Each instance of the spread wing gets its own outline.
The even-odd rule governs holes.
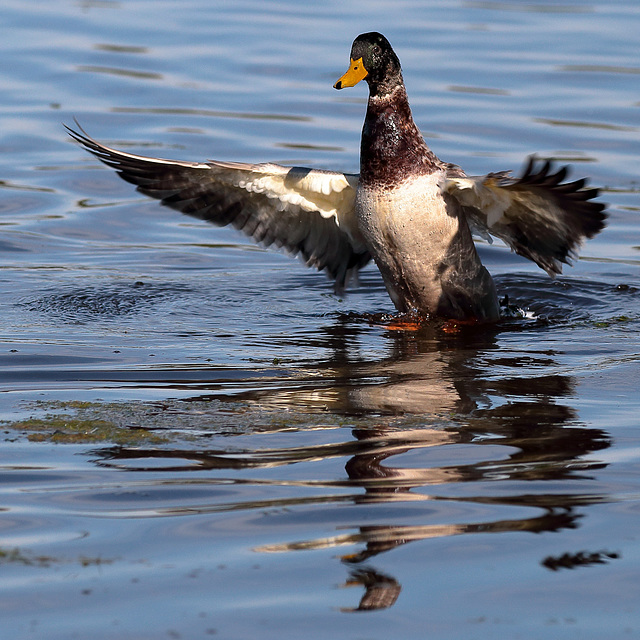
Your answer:
[[[359,235],[354,214],[355,194],[359,176],[348,174],[272,164],[256,164],[210,161],[200,163],[176,161],[135,155],[107,147],[90,137],[78,125],[79,131],[66,127],[71,137],[105,164],[115,169],[123,179],[136,185],[141,193],[160,200],[166,206],[221,226],[232,225],[265,246],[274,245],[285,248],[290,254],[301,254],[307,265],[326,271],[335,281],[336,289],[342,290],[349,276],[367,263],[371,258]]]
[[[562,263],[570,264],[584,240],[592,237],[604,228],[606,217],[605,204],[592,201],[600,194],[597,188],[585,188],[586,179],[563,183],[568,173],[568,167],[562,167],[554,174],[549,160],[538,168],[536,158],[531,156],[521,178],[511,178],[507,172],[495,173],[480,177],[467,177],[460,170],[452,168],[442,189],[456,198],[463,208],[472,229],[486,236],[487,232],[505,241],[516,253],[530,259],[552,276],[561,273]]]

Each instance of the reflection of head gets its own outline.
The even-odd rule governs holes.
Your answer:
[[[393,578],[372,569],[359,569],[353,571],[344,586],[347,587],[363,585],[365,590],[359,604],[356,608],[340,608],[344,612],[367,611],[385,609],[394,605],[401,591],[401,585]]]

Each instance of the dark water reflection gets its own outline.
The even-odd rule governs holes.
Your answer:
[[[295,388],[278,391],[255,390],[226,397],[231,401],[298,411],[303,407],[326,415],[328,420],[361,419],[362,427],[350,429],[351,439],[313,445],[243,448],[237,441],[218,448],[153,448],[117,446],[93,450],[97,465],[126,471],[205,472],[212,484],[305,487],[313,492],[302,497],[297,492],[271,499],[207,502],[182,508],[176,505],[154,509],[156,515],[180,515],[312,507],[322,513],[333,505],[393,505],[383,516],[384,524],[341,524],[333,536],[258,545],[255,551],[269,553],[352,547],[348,553],[338,556],[347,573],[344,586],[360,585],[364,591],[358,607],[343,606],[343,611],[371,610],[393,606],[402,590],[402,580],[377,565],[377,556],[411,542],[451,536],[513,532],[555,532],[578,527],[587,506],[610,500],[609,496],[579,491],[579,482],[607,466],[588,457],[611,446],[609,433],[582,424],[572,403],[577,382],[569,375],[536,375],[492,378],[486,374],[496,366],[543,371],[554,365],[554,353],[530,351],[524,360],[494,354],[497,331],[473,331],[465,336],[447,336],[427,328],[416,334],[390,330],[391,355],[377,362],[353,362],[349,355],[348,328],[338,321],[329,332],[328,342],[337,345],[333,359],[318,364],[323,383],[298,382]],[[290,479],[283,467],[341,460],[345,473],[332,478]],[[206,408],[206,393],[184,401],[172,410],[189,414],[191,404]],[[422,504],[433,523],[422,523],[411,505]],[[225,401],[225,396],[209,396],[209,402]],[[560,489],[566,484],[577,489],[574,493]],[[403,423],[394,422],[393,416],[403,416]],[[267,472],[256,480],[255,471]],[[521,515],[504,518],[506,512]]]

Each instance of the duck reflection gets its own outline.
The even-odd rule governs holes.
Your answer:
[[[125,458],[161,457],[187,459],[191,465],[170,467],[221,470],[275,467],[333,457],[346,457],[346,479],[308,482],[287,480],[288,485],[349,488],[349,494],[319,495],[229,506],[233,508],[258,508],[348,502],[353,504],[414,503],[443,505],[433,512],[441,517],[458,504],[479,515],[476,521],[459,523],[409,524],[401,522],[361,525],[329,537],[258,546],[257,551],[268,553],[325,548],[356,547],[340,559],[350,571],[344,586],[360,585],[365,591],[358,606],[343,611],[373,610],[393,606],[402,590],[398,580],[370,564],[376,556],[411,542],[446,536],[479,533],[558,531],[577,527],[587,505],[604,498],[588,494],[543,493],[539,484],[525,493],[504,492],[504,482],[545,481],[582,478],[601,465],[584,456],[610,445],[606,432],[582,426],[571,403],[576,382],[568,375],[530,375],[534,372],[558,369],[553,353],[523,349],[521,357],[503,358],[495,344],[495,332],[474,331],[454,336],[431,329],[420,332],[388,332],[391,348],[386,359],[370,362],[356,356],[339,324],[331,330],[336,347],[334,360],[317,365],[322,374],[278,391],[256,391],[228,397],[266,407],[309,410],[309,406],[336,416],[350,416],[355,423],[351,441],[292,448],[193,451],[113,449],[103,456],[103,463],[117,464]],[[497,507],[524,507],[531,516],[496,520]],[[450,490],[464,482],[475,488],[492,481],[500,491],[484,487],[480,496]]]
[[[380,572],[372,570],[359,570],[351,571],[351,576],[344,586],[348,587],[353,586],[363,586],[365,590],[363,595],[357,607],[344,607],[340,610],[344,612],[366,611],[384,609],[388,608],[394,604],[400,595],[401,587],[397,580]]]

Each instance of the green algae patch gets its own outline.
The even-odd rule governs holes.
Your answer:
[[[151,430],[138,425],[127,424],[122,413],[121,407],[96,403],[54,403],[59,412],[12,422],[4,422],[2,425],[5,430],[24,435],[32,442],[47,442],[63,444],[106,443],[125,445],[160,444],[168,442],[169,438],[164,434],[160,435]],[[105,418],[105,413],[111,413],[115,419]]]
[[[634,319],[626,315],[621,315],[610,319],[595,321],[592,325],[597,328],[607,328],[613,325],[623,324],[631,322]]]
[[[152,433],[142,428],[123,428],[105,420],[75,419],[53,417],[49,419],[37,419],[14,423],[12,427],[28,433],[28,439],[33,442],[74,443],[85,443],[108,442],[118,444],[131,445],[145,443],[166,443],[168,439]]]
[[[284,410],[277,404],[212,398],[204,400],[181,400],[169,399],[151,402],[111,402],[74,400],[70,401],[36,401],[23,404],[21,417],[12,421],[0,421],[5,441],[25,438],[34,443],[117,445],[127,447],[183,444],[189,446],[207,445],[212,437],[238,436],[247,434],[336,429],[374,429],[382,427],[388,430],[422,427],[425,419],[411,415],[372,419],[368,416],[343,416],[311,406],[311,410]]]
[[[9,549],[5,548],[0,548],[0,564],[17,564],[29,566],[43,566],[47,567],[56,562],[56,559],[52,557],[41,555],[36,555],[23,551],[18,548],[13,548]]]
[[[57,557],[35,554],[29,550],[17,548],[6,548],[0,547],[0,565],[5,564],[17,564],[25,566],[44,567],[46,568],[54,565],[69,564],[78,564],[83,567],[98,566],[112,564],[115,560],[96,557],[80,556],[75,559]]]

